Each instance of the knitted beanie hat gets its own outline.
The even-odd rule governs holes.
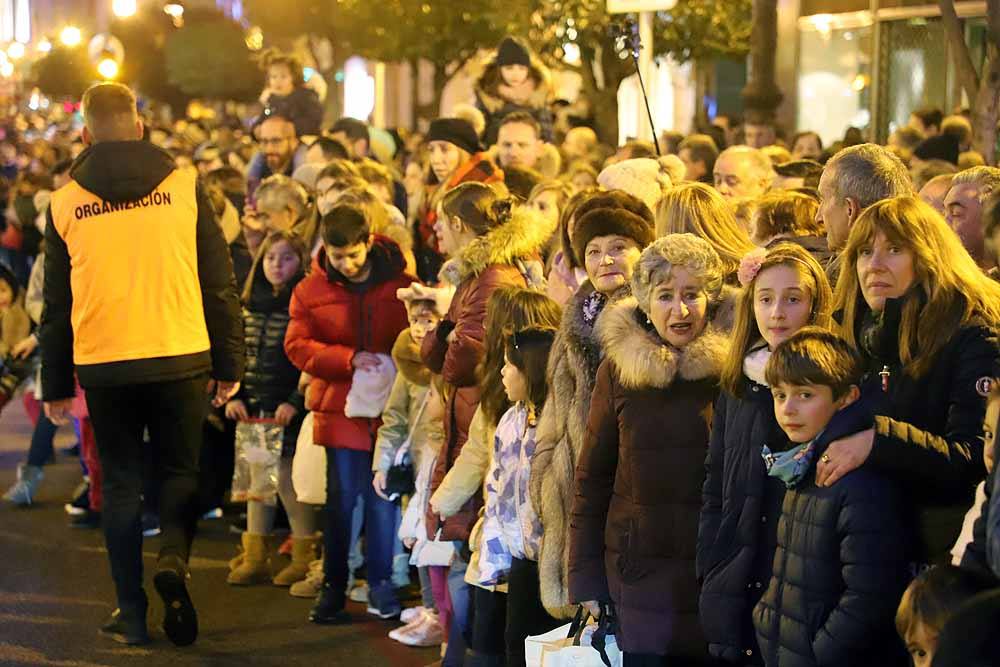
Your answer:
[[[438,118],[431,122],[425,142],[440,141],[446,141],[471,154],[477,153],[483,150],[475,130],[469,122],[456,118]]]
[[[519,65],[530,67],[530,55],[526,48],[513,38],[507,36],[498,46],[496,62],[498,66]]]
[[[654,212],[664,190],[672,185],[670,178],[661,168],[660,164],[656,160],[649,158],[636,158],[619,162],[606,167],[598,176],[598,184],[609,190],[621,190],[629,193],[639,198]]]

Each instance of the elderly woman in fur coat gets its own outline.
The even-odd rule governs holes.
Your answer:
[[[544,527],[543,542],[539,556],[540,593],[543,604],[554,617],[572,617],[575,608],[570,607],[566,581],[568,519],[574,492],[574,471],[583,443],[592,392],[603,352],[595,327],[598,317],[604,309],[630,295],[630,279],[641,252],[654,238],[654,218],[647,205],[622,191],[600,192],[579,205],[571,234],[573,251],[586,269],[588,279],[565,306],[561,325],[550,354],[548,371],[550,391],[539,421],[536,448],[530,480],[532,500]]]
[[[584,447],[576,471],[576,493],[570,518],[569,597],[596,612],[599,603],[614,603],[619,623],[616,635],[627,665],[662,665],[666,659],[696,664],[708,658],[698,619],[698,587],[694,568],[703,468],[719,374],[729,349],[727,333],[712,322],[723,301],[724,272],[720,258],[707,241],[690,234],[671,234],[656,241],[643,252],[632,277],[633,297],[610,308],[600,317],[597,330],[605,351],[593,395]]]

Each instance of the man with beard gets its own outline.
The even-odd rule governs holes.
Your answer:
[[[259,125],[255,133],[260,149],[249,165],[247,174],[248,188],[248,198],[252,200],[255,189],[263,179],[275,174],[283,174],[290,177],[296,168],[306,163],[307,147],[299,141],[294,124],[288,119],[279,115],[269,115]]]

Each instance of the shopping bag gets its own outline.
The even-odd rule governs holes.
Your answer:
[[[602,605],[601,619],[596,625],[585,622],[591,617],[582,606],[571,624],[547,635],[566,630],[562,639],[550,639],[540,644],[541,656],[540,667],[622,667],[622,656],[613,634],[615,624],[613,607]],[[530,636],[526,641],[526,656],[529,644]],[[530,661],[525,662],[530,665]]]
[[[250,500],[259,501],[272,506],[277,504],[278,478],[284,431],[284,427],[277,423],[272,419],[251,419],[237,423],[236,431],[236,451],[232,489],[232,499],[235,503]]]
[[[313,428],[314,416],[310,411],[304,418],[296,444],[296,448],[292,464],[292,479],[293,487],[300,502],[317,505],[324,505],[326,501],[326,448],[313,443]]]

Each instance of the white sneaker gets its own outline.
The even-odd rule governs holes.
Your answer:
[[[402,611],[400,615],[400,620],[404,625],[408,625],[422,616],[425,612],[426,608],[422,606],[416,606],[418,607],[407,608]]]
[[[393,639],[405,645],[415,647],[428,647],[440,645],[444,639],[444,632],[436,614],[432,612],[426,612],[420,621],[401,629],[398,633],[389,633]]]

